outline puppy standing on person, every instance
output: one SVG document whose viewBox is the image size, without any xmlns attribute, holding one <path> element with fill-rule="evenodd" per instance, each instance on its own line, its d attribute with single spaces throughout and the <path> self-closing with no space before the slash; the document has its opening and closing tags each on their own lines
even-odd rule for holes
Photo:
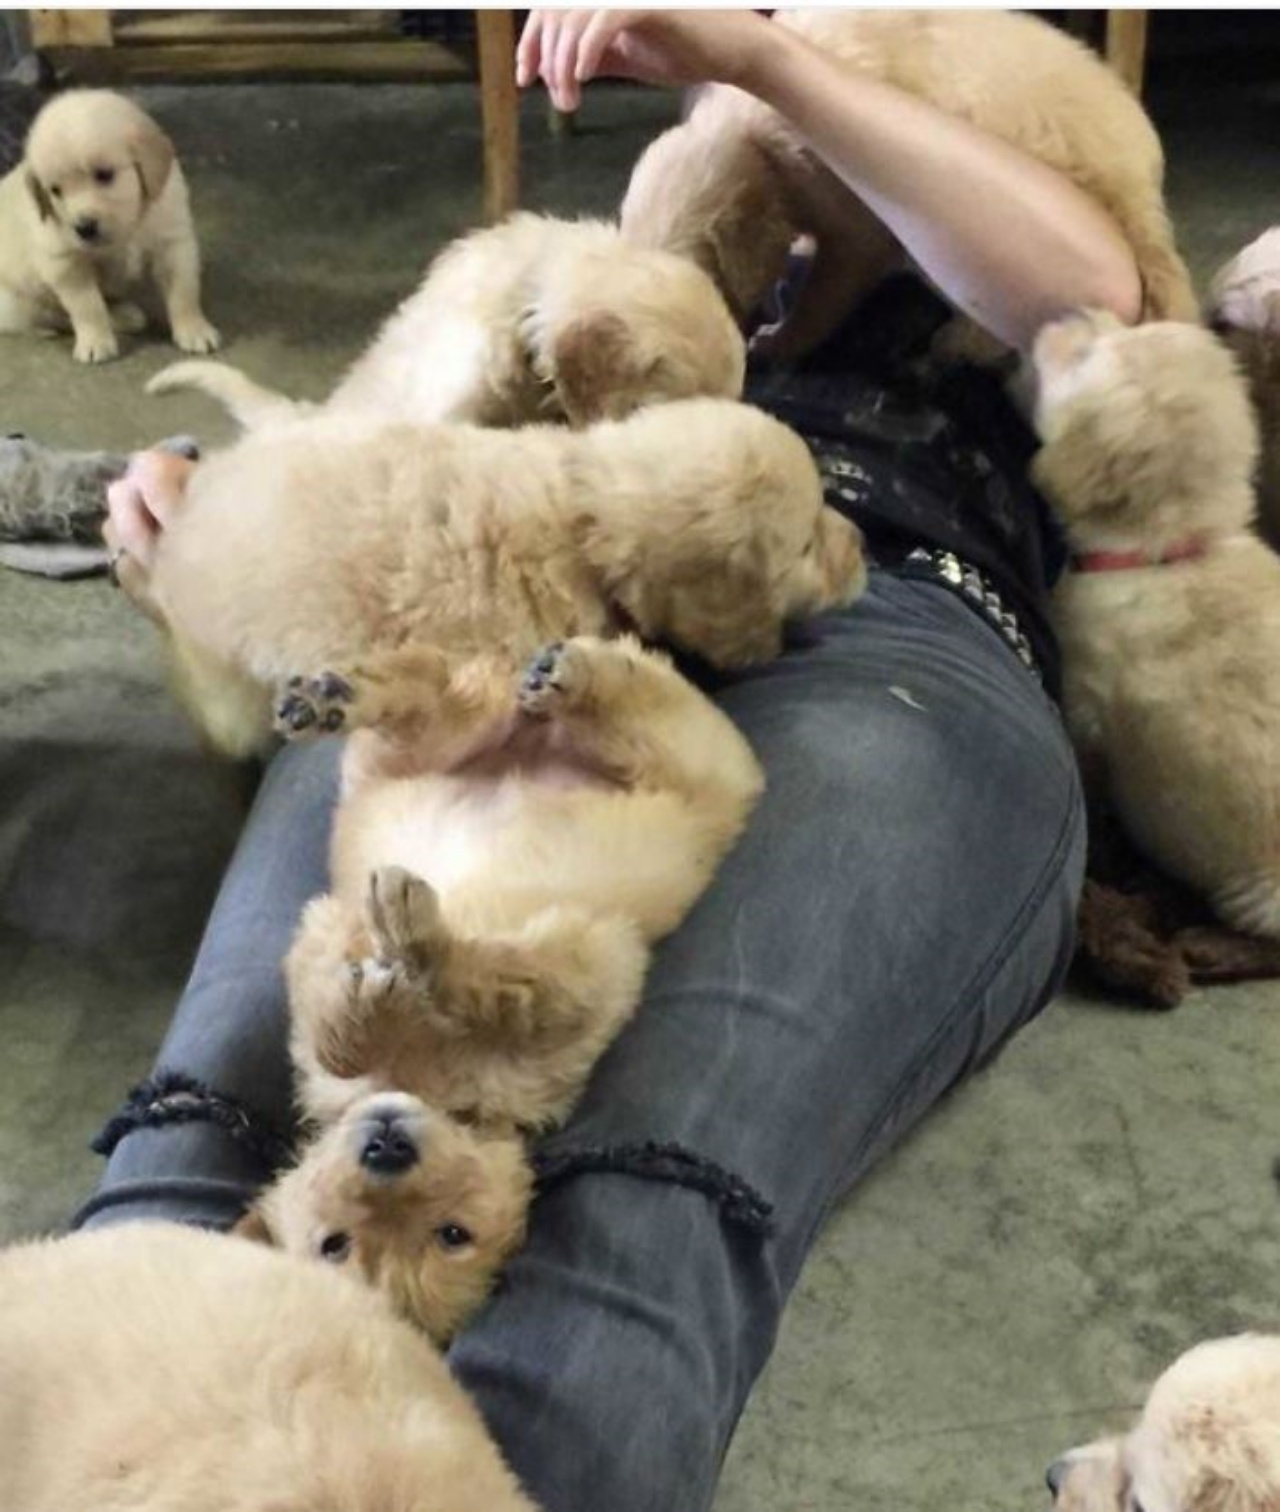
<svg viewBox="0 0 1280 1512">
<path fill-rule="evenodd" d="M 184 178 L 170 139 L 148 115 L 127 98 L 109 91 L 75 90 L 54 99 L 39 113 L 28 135 L 24 161 L 0 182 L 0 332 L 12 333 L 72 328 L 76 361 L 105 362 L 118 354 L 117 332 L 139 332 L 147 323 L 147 313 L 127 297 L 151 284 L 159 295 L 174 343 L 186 352 L 206 353 L 216 349 L 221 339 L 201 309 L 199 252 Z"/>
</svg>

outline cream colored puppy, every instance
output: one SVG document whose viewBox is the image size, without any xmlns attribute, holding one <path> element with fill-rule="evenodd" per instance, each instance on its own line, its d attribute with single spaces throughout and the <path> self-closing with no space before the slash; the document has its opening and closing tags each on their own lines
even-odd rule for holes
<svg viewBox="0 0 1280 1512">
<path fill-rule="evenodd" d="M 187 352 L 210 352 L 219 345 L 219 336 L 201 310 L 199 256 L 186 185 L 169 139 L 150 117 L 128 99 L 108 91 L 76 90 L 53 99 L 38 115 L 28 136 L 24 162 L 0 181 L 0 333 L 72 328 L 77 361 L 102 362 L 118 354 L 117 330 L 139 331 L 147 317 L 125 298 L 150 281 L 158 289 L 175 344 Z"/>
<path fill-rule="evenodd" d="M 424 1330 L 437 1344 L 445 1344 L 484 1300 L 500 1270 L 523 1240 L 533 1180 L 521 1140 L 483 1137 L 414 1097 L 393 1091 L 362 1098 L 303 1148 L 297 1163 L 261 1194 L 235 1232 L 337 1268 L 343 1274 L 381 1290 L 398 1313 Z"/>
<path fill-rule="evenodd" d="M 388 426 L 361 416 L 317 415 L 251 435 L 193 468 L 168 456 L 144 453 L 148 478 L 128 477 L 112 489 L 108 530 L 121 582 L 168 631 L 181 693 L 217 747 L 242 755 L 270 740 L 270 690 L 281 677 L 362 659 L 370 675 L 393 683 L 420 647 L 435 647 L 456 660 L 488 650 L 505 655 L 512 674 L 541 644 L 568 636 L 634 629 L 646 638 L 669 640 L 724 668 L 764 661 L 780 652 L 784 621 L 852 600 L 865 574 L 856 529 L 823 504 L 820 480 L 805 444 L 786 427 L 748 405 L 703 398 L 655 406 L 581 432 L 551 426 L 499 432 L 466 426 Z"/>
<path fill-rule="evenodd" d="M 1047 1476 L 1059 1512 L 1273 1512 L 1280 1503 L 1280 1336 L 1247 1334 L 1200 1344 L 1180 1357 L 1156 1382 L 1137 1425 L 1127 1436 L 1105 1439 L 1070 1452 L 1052 1466 Z"/>
<path fill-rule="evenodd" d="M 646 404 L 701 395 L 737 397 L 742 390 L 745 356 L 743 341 L 711 279 L 679 257 L 631 246 L 611 224 L 520 214 L 454 242 L 433 261 L 420 288 L 404 302 L 320 408 L 410 422 L 465 421 L 488 426 L 511 426 L 537 420 L 565 420 L 574 425 L 623 416 Z M 243 426 L 253 427 L 297 412 L 298 406 L 222 363 L 178 363 L 153 377 L 147 389 L 155 394 L 194 386 L 220 399 Z"/>
<path fill-rule="evenodd" d="M 1208 321 L 1237 355 L 1248 378 L 1259 420 L 1261 443 L 1258 482 L 1260 527 L 1273 546 L 1280 550 L 1280 227 L 1269 228 L 1220 268 L 1211 281 L 1207 305 Z"/>
<path fill-rule="evenodd" d="M 305 1114 L 325 1124 L 359 1097 L 400 1088 L 486 1132 L 506 1134 L 548 1126 L 568 1114 L 597 1059 L 636 1009 L 652 943 L 675 927 L 702 891 L 744 824 L 764 783 L 760 767 L 733 723 L 663 657 L 627 639 L 579 638 L 545 649 L 517 680 L 501 658 L 481 658 L 456 668 L 435 649 L 421 649 L 393 684 L 357 665 L 290 682 L 278 714 L 286 734 L 351 729 L 332 844 L 331 894 L 309 904 L 286 963 L 299 1103 Z"/>
<path fill-rule="evenodd" d="M 166 1224 L 132 1223 L 11 1248 L 0 1255 L 0 1472 L 5 1512 L 394 1512 L 534 1512 L 470 1403 L 428 1340 L 392 1315 L 383 1298 L 317 1265 L 227 1236 Z"/>
<path fill-rule="evenodd" d="M 1037 18 L 998 10 L 938 11 L 836 8 L 777 13 L 774 24 L 790 28 L 849 67 L 851 89 L 863 73 L 886 81 L 1027 151 L 1076 182 L 1112 214 L 1132 244 L 1143 280 L 1145 318 L 1193 319 L 1199 314 L 1186 268 L 1176 251 L 1163 200 L 1161 145 L 1141 106 L 1115 74 L 1082 45 Z M 875 283 L 905 260 L 894 237 L 769 106 L 729 86 L 711 86 L 701 93 L 688 120 L 655 140 L 636 165 L 621 209 L 622 232 L 639 245 L 682 253 L 711 273 L 740 321 L 748 321 L 785 268 L 788 251 L 802 233 L 816 241 L 814 264 L 789 320 L 760 343 L 776 356 L 795 358 L 819 344 Z"/>
<path fill-rule="evenodd" d="M 1055 323 L 1040 333 L 1033 354 L 1039 388 L 1036 422 L 1043 443 L 1032 472 L 1065 528 L 1074 558 L 1055 593 L 1054 608 L 1064 656 L 1064 706 L 1073 739 L 1084 757 L 1104 770 L 1111 797 L 1132 837 L 1167 871 L 1203 891 L 1224 921 L 1246 932 L 1280 938 L 1280 561 L 1252 533 L 1257 427 L 1245 386 L 1229 352 L 1205 329 L 1170 322 L 1126 329 L 1111 316 L 1094 313 Z"/>
</svg>

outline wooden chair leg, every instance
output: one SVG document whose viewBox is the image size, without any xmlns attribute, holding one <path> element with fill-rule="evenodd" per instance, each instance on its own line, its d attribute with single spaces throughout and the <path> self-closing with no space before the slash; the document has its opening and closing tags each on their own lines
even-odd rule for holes
<svg viewBox="0 0 1280 1512">
<path fill-rule="evenodd" d="M 1139 99 L 1143 93 L 1148 23 L 1148 11 L 1144 9 L 1117 9 L 1106 11 L 1105 58 Z"/>
<path fill-rule="evenodd" d="M 519 99 L 514 75 L 515 43 L 514 14 L 509 10 L 481 10 L 476 12 L 479 75 L 483 129 L 484 179 L 484 214 L 489 222 L 500 219 L 517 207 L 519 192 Z"/>
</svg>

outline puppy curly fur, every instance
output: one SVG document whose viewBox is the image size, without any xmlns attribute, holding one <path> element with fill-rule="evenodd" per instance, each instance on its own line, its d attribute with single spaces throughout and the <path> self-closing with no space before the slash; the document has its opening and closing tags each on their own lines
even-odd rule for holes
<svg viewBox="0 0 1280 1512">
<path fill-rule="evenodd" d="M 334 727 L 320 712 L 337 688 L 342 728 L 351 729 L 332 844 L 332 893 L 309 904 L 286 964 L 299 1101 L 305 1114 L 325 1124 L 357 1098 L 388 1088 L 400 1088 L 488 1133 L 507 1134 L 546 1126 L 566 1116 L 596 1060 L 637 1007 L 651 943 L 679 923 L 742 828 L 764 782 L 759 766 L 732 722 L 658 653 L 644 651 L 630 636 L 612 642 L 582 636 L 540 654 L 517 685 L 502 658 L 480 658 L 458 668 L 430 649 L 415 655 L 413 673 L 390 688 L 353 667 L 293 686 L 281 709 L 293 725 L 296 699 L 312 703 L 305 731 Z"/>
<path fill-rule="evenodd" d="M 391 1314 L 382 1298 L 315 1265 L 229 1237 L 169 1224 L 128 1224 L 10 1248 L 0 1256 L 0 1439 L 5 1512 L 89 1509 L 101 1512 L 306 1512 L 534 1512 L 470 1403 L 431 1344 Z"/>
<path fill-rule="evenodd" d="M 72 328 L 76 360 L 99 363 L 118 354 L 117 331 L 139 331 L 148 317 L 125 297 L 150 282 L 158 289 L 175 345 L 185 351 L 204 354 L 217 348 L 220 338 L 200 308 L 199 254 L 185 181 L 169 138 L 148 115 L 126 98 L 108 91 L 76 89 L 54 99 L 40 111 L 28 136 L 24 162 L 0 181 L 0 332 Z"/>
<path fill-rule="evenodd" d="M 1280 1503 L 1280 1336 L 1246 1334 L 1201 1344 L 1185 1353 L 1156 1381 L 1137 1426 L 1126 1436 L 1104 1439 L 1070 1452 L 1049 1471 L 1058 1512 L 1122 1512 L 1138 1506 L 1150 1512 L 1272 1512 Z"/>
<path fill-rule="evenodd" d="M 1163 200 L 1161 144 L 1141 107 L 1116 76 L 1082 45 L 1033 17 L 998 11 L 835 10 L 780 12 L 773 23 L 790 28 L 858 74 L 880 78 L 1027 151 L 1075 181 L 1113 215 L 1133 246 L 1144 286 L 1144 318 L 1197 319 L 1198 310 L 1187 271 L 1175 247 Z M 791 316 L 767 343 L 772 355 L 796 358 L 819 344 L 885 273 L 900 265 L 903 253 L 890 233 L 807 147 L 776 111 L 741 91 L 719 85 L 703 90 L 688 119 L 651 143 L 632 174 L 621 211 L 622 232 L 638 244 L 682 253 L 710 272 L 741 322 L 751 317 L 784 269 L 789 248 L 802 233 L 816 240 L 815 263 Z"/>
<path fill-rule="evenodd" d="M 381 1290 L 398 1314 L 424 1330 L 438 1345 L 447 1343 L 488 1294 L 498 1273 L 523 1240 L 532 1189 L 532 1175 L 521 1140 L 483 1136 L 405 1093 L 379 1093 L 356 1100 L 339 1119 L 307 1143 L 298 1160 L 260 1195 L 235 1231 L 239 1236 L 278 1246 L 292 1254 L 333 1265 L 345 1275 Z"/>
<path fill-rule="evenodd" d="M 804 443 L 779 423 L 746 405 L 707 399 L 660 405 L 579 433 L 552 426 L 505 432 L 460 426 L 390 427 L 348 416 L 321 415 L 249 436 L 196 468 L 148 569 L 122 562 L 121 582 L 170 633 L 179 689 L 216 746 L 237 755 L 256 749 L 268 737 L 268 688 L 282 676 L 382 654 L 392 677 L 397 655 L 428 644 L 458 658 L 487 649 L 506 654 L 513 669 L 547 640 L 633 628 L 645 638 L 667 639 L 725 668 L 746 665 L 778 654 L 784 620 L 852 600 L 865 574 L 856 529 L 823 505 L 820 481 Z"/>
<path fill-rule="evenodd" d="M 1056 511 L 1074 552 L 1136 552 L 1152 566 L 1064 574 L 1053 605 L 1064 656 L 1064 707 L 1074 741 L 1086 762 L 1101 766 L 1110 798 L 1130 835 L 1166 871 L 1202 891 L 1228 925 L 1274 939 L 1280 932 L 1280 562 L 1250 531 L 1255 508 L 1251 476 L 1257 453 L 1256 424 L 1245 387 L 1229 352 L 1204 329 L 1169 322 L 1128 329 L 1106 314 L 1087 314 L 1047 326 L 1032 353 L 1039 385 L 1036 424 L 1044 444 L 1033 465 L 1034 478 Z M 1153 565 L 1186 540 L 1196 543 L 1201 554 Z"/>
<path fill-rule="evenodd" d="M 680 257 L 627 244 L 613 225 L 597 221 L 567 221 L 521 212 L 497 226 L 475 232 L 452 244 L 433 261 L 420 288 L 403 303 L 321 407 L 329 413 L 358 413 L 412 422 L 463 421 L 494 427 L 564 419 L 574 425 L 623 416 L 649 403 L 701 395 L 737 397 L 742 389 L 745 360 L 743 339 L 711 279 Z M 247 428 L 294 414 L 299 407 L 223 363 L 175 363 L 147 385 L 153 394 L 192 386 L 212 394 Z"/>
</svg>

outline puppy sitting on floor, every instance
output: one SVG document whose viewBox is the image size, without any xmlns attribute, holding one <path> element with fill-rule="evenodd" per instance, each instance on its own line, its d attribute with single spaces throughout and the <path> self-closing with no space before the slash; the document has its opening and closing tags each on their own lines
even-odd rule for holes
<svg viewBox="0 0 1280 1512">
<path fill-rule="evenodd" d="M 316 1265 L 223 1235 L 167 1223 L 128 1223 L 9 1248 L 0 1254 L 0 1482 L 4 1512 L 393 1512 L 535 1512 L 485 1430 L 479 1414 L 428 1340 L 391 1314 L 383 1298 Z"/>
<path fill-rule="evenodd" d="M 417 423 L 464 421 L 493 427 L 563 419 L 574 425 L 623 416 L 646 404 L 701 395 L 737 398 L 744 382 L 745 348 L 737 327 L 710 278 L 681 257 L 629 245 L 613 225 L 523 213 L 454 242 L 433 261 L 420 288 L 404 302 L 320 408 Z M 147 386 L 155 394 L 194 386 L 218 398 L 242 425 L 252 428 L 298 412 L 300 406 L 220 362 L 185 362 L 163 370 Z"/>
<path fill-rule="evenodd" d="M 1058 1512 L 1273 1512 L 1280 1503 L 1280 1336 L 1247 1334 L 1204 1343 L 1186 1352 L 1155 1383 L 1137 1426 L 1127 1436 L 1105 1439 L 1069 1452 L 1049 1469 L 1048 1479 Z"/>
<path fill-rule="evenodd" d="M 341 1269 L 342 1273 L 381 1290 L 398 1313 L 424 1330 L 433 1341 L 443 1346 L 484 1300 L 501 1268 L 523 1240 L 533 1178 L 520 1139 L 484 1136 L 406 1093 L 382 1092 L 358 1099 L 302 1150 L 298 1161 L 259 1196 L 235 1233 Z"/>
<path fill-rule="evenodd" d="M 149 281 L 158 290 L 175 344 L 185 352 L 204 353 L 217 349 L 220 337 L 201 309 L 199 255 L 185 182 L 169 139 L 150 117 L 125 97 L 106 91 L 76 90 L 55 98 L 39 113 L 28 136 L 24 163 L 0 180 L 0 332 L 72 329 L 75 360 L 94 364 L 118 355 L 117 331 L 137 332 L 147 324 L 147 314 L 126 298 Z"/>
<path fill-rule="evenodd" d="M 326 1125 L 356 1098 L 400 1088 L 486 1133 L 509 1134 L 546 1127 L 567 1115 L 595 1062 L 638 1005 L 651 942 L 671 931 L 695 901 L 745 823 L 764 781 L 750 748 L 729 719 L 661 656 L 630 639 L 576 638 L 540 653 L 517 681 L 500 657 L 455 664 L 430 647 L 417 652 L 414 675 L 389 685 L 357 665 L 289 683 L 278 716 L 287 734 L 350 730 L 332 843 L 331 894 L 309 904 L 286 963 L 299 1104 L 306 1115 Z"/>
<path fill-rule="evenodd" d="M 850 90 L 864 77 L 885 81 L 1019 148 L 1068 176 L 1112 214 L 1132 245 L 1142 278 L 1145 318 L 1196 319 L 1199 315 L 1188 273 L 1176 249 L 1163 200 L 1163 155 L 1157 135 L 1138 101 L 1092 51 L 1035 17 L 994 10 L 833 9 L 779 12 L 772 24 L 793 31 L 848 70 Z M 638 245 L 682 253 L 712 274 L 738 320 L 749 322 L 786 269 L 789 250 L 802 234 L 815 242 L 813 266 L 784 325 L 758 335 L 757 347 L 782 360 L 794 360 L 820 345 L 883 276 L 902 267 L 906 256 L 894 236 L 775 110 L 742 90 L 718 84 L 702 90 L 688 119 L 650 144 L 632 174 L 621 211 L 622 231 Z M 974 328 L 968 344 L 985 355 L 993 340 Z M 948 340 L 965 350 L 954 332 Z"/>
<path fill-rule="evenodd" d="M 785 620 L 851 601 L 865 581 L 858 532 L 823 502 L 821 482 L 805 444 L 782 424 L 744 404 L 704 398 L 654 406 L 579 433 L 551 426 L 499 432 L 466 426 L 413 427 L 321 413 L 254 434 L 194 467 L 158 453 L 146 453 L 113 489 L 106 532 L 123 585 L 168 632 L 180 690 L 216 747 L 244 755 L 270 739 L 270 688 L 284 675 L 362 660 L 372 681 L 390 684 L 416 675 L 418 649 L 435 646 L 457 660 L 490 648 L 505 655 L 512 673 L 547 640 L 632 629 L 644 637 L 669 640 L 721 667 L 741 667 L 778 654 Z"/>
<path fill-rule="evenodd" d="M 1062 522 L 1074 556 L 1053 603 L 1064 656 L 1064 707 L 1072 736 L 1085 763 L 1102 771 L 1107 793 L 1131 837 L 1166 871 L 1203 892 L 1223 921 L 1247 933 L 1280 938 L 1280 560 L 1252 534 L 1257 429 L 1246 388 L 1230 355 L 1210 332 L 1174 322 L 1127 328 L 1108 315 L 1095 312 L 1051 324 L 1038 337 L 1033 356 L 1039 388 L 1035 421 L 1044 445 L 1032 465 L 1035 479 Z"/>
</svg>

